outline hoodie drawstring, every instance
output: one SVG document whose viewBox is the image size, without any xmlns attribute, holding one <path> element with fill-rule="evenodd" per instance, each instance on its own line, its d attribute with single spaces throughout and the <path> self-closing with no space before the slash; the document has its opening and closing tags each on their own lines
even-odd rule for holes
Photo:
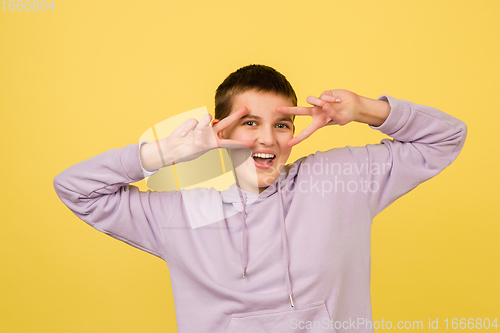
<svg viewBox="0 0 500 333">
<path fill-rule="evenodd" d="M 248 239 L 246 223 L 246 197 L 244 193 L 242 193 L 241 189 L 237 186 L 240 196 L 242 199 L 242 204 L 243 208 L 242 213 L 242 254 L 243 252 L 242 258 L 243 274 L 243 278 L 247 277 L 246 276 L 246 271 L 248 264 Z"/>
<path fill-rule="evenodd" d="M 286 287 L 290 302 L 292 308 L 294 307 L 290 277 L 289 266 L 289 258 L 288 243 L 285 224 L 284 209 L 282 196 L 281 189 L 281 182 L 278 182 L 278 192 L 280 207 L 280 221 L 282 237 L 282 242 L 284 254 L 285 277 L 286 281 Z M 248 239 L 246 223 L 246 196 L 237 185 L 238 191 L 242 200 L 242 204 L 243 208 L 242 213 L 242 255 L 243 277 L 244 279 L 246 276 L 246 271 L 248 264 Z"/>
<path fill-rule="evenodd" d="M 282 240 L 284 255 L 284 260 L 286 276 L 285 275 L 286 281 L 286 286 L 288 294 L 290 299 L 291 307 L 294 307 L 290 278 L 289 265 L 289 258 L 288 243 L 285 224 L 284 210 L 281 189 L 281 181 L 278 184 L 278 190 L 280 205 L 280 209 Z"/>
</svg>

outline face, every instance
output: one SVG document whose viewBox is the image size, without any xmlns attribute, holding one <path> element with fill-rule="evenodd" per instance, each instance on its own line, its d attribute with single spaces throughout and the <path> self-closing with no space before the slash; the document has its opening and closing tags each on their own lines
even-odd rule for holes
<svg viewBox="0 0 500 333">
<path fill-rule="evenodd" d="M 248 114 L 235 122 L 220 133 L 224 139 L 243 140 L 249 140 L 254 141 L 254 146 L 250 149 L 229 149 L 233 163 L 236 167 L 236 174 L 240 187 L 247 191 L 260 193 L 275 181 L 284 167 L 292 149 L 287 143 L 293 138 L 294 128 L 291 115 L 276 113 L 276 106 L 294 106 L 290 99 L 274 93 L 250 90 L 237 95 L 234 99 L 231 113 L 245 107 L 249 110 Z"/>
</svg>

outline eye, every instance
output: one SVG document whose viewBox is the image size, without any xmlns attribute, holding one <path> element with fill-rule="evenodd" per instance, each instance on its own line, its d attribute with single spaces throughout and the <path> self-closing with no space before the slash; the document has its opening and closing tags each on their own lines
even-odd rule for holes
<svg viewBox="0 0 500 333">
<path fill-rule="evenodd" d="M 242 124 L 244 125 L 252 126 L 256 125 L 256 122 L 255 121 L 247 121 Z"/>
<path fill-rule="evenodd" d="M 276 126 L 281 129 L 290 128 L 288 124 L 282 123 L 281 124 L 277 124 Z"/>
</svg>

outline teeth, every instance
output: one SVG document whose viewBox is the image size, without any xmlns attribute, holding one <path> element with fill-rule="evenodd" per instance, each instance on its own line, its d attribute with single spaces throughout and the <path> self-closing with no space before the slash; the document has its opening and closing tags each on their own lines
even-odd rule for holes
<svg viewBox="0 0 500 333">
<path fill-rule="evenodd" d="M 272 154 L 256 153 L 252 155 L 254 156 L 252 157 L 268 158 L 273 158 L 276 156 Z"/>
</svg>

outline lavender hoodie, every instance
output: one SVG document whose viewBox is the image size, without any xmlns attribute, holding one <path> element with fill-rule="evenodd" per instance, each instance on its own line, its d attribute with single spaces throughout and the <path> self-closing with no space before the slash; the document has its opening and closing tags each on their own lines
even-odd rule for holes
<svg viewBox="0 0 500 333">
<path fill-rule="evenodd" d="M 385 139 L 379 144 L 356 147 L 336 148 L 304 157 L 287 166 L 275 182 L 260 194 L 247 193 L 234 185 L 226 191 L 218 192 L 214 188 L 166 192 L 142 191 L 129 184 L 144 178 L 138 144 L 108 151 L 72 166 L 55 177 L 54 186 L 59 197 L 79 218 L 98 230 L 163 259 L 169 265 L 179 332 L 295 332 L 299 331 L 360 332 L 373 332 L 370 292 L 370 236 L 372 219 L 396 199 L 439 173 L 455 159 L 463 147 L 467 130 L 465 123 L 436 109 L 383 95 L 379 99 L 390 102 L 391 112 L 387 120 L 379 127 L 372 127 L 394 138 L 394 140 Z M 219 216 L 212 223 L 202 226 L 194 218 Z"/>
</svg>

